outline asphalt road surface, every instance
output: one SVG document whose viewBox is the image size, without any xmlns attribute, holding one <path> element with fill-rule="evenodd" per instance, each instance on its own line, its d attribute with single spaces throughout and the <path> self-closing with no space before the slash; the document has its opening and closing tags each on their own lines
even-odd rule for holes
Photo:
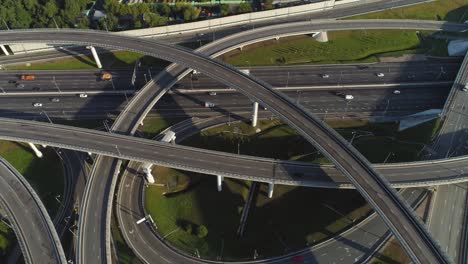
<svg viewBox="0 0 468 264">
<path fill-rule="evenodd" d="M 6 161 L 0 158 L 0 204 L 6 213 L 9 220 L 17 237 L 26 263 L 65 263 L 66 261 L 60 240 L 57 234 L 54 226 L 45 208 L 40 199 L 24 177 Z"/>
<path fill-rule="evenodd" d="M 182 62 L 188 65 L 192 64 L 194 68 L 209 74 L 220 81 L 224 81 L 228 84 L 239 89 L 252 98 L 269 107 L 277 114 L 281 114 L 284 120 L 290 122 L 307 139 L 321 147 L 325 147 L 323 151 L 334 163 L 339 164 L 344 173 L 350 177 L 355 176 L 354 180 L 359 190 L 368 201 L 374 206 L 380 203 L 394 208 L 385 209 L 387 214 L 377 210 L 403 243 L 404 247 L 408 250 L 412 258 L 428 258 L 435 257 L 440 261 L 446 257 L 438 254 L 430 255 L 437 252 L 437 246 L 433 244 L 425 230 L 420 228 L 421 224 L 414 222 L 414 218 L 409 214 L 410 210 L 380 178 L 353 148 L 347 148 L 346 143 L 332 131 L 292 103 L 284 100 L 280 95 L 262 87 L 267 88 L 264 84 L 241 75 L 236 78 L 228 78 L 228 73 L 236 73 L 232 69 L 220 67 L 216 68 L 216 62 L 203 59 L 198 62 L 194 59 L 200 57 L 172 48 L 170 53 L 165 51 L 170 46 L 159 45 L 157 52 L 146 50 L 138 44 L 145 41 L 139 40 L 134 43 L 133 47 L 127 46 L 129 48 L 149 55 L 164 54 L 161 58 Z M 56 34 L 49 30 L 46 39 L 50 42 L 51 40 L 65 42 L 102 45 L 104 43 L 96 43 L 97 36 L 84 41 L 84 33 L 76 33 L 66 36 L 63 30 Z M 14 37 L 9 30 L 8 38 L 10 43 L 16 40 L 25 41 L 36 41 L 41 36 L 33 33 L 23 34 Z M 114 41 L 108 36 L 105 46 L 113 48 L 124 48 L 116 43 L 123 41 L 131 43 L 130 39 L 120 37 Z M 410 250 L 410 245 L 424 245 L 429 247 L 420 251 L 414 247 Z M 337 149 L 347 150 L 340 155 L 334 153 Z M 354 167 L 344 161 L 355 161 Z M 448 29 L 452 26 L 444 23 L 443 27 Z M 403 224 L 402 219 L 407 219 L 409 223 Z M 72 40 L 73 34 L 81 36 Z M 380 191 L 385 194 L 383 196 L 377 195 Z M 399 211 L 399 215 L 389 213 Z M 61 35 L 65 36 L 64 40 L 60 40 Z M 421 239 L 418 244 L 414 239 Z M 403 225 L 407 230 L 402 232 Z M 321 141 L 327 137 L 326 143 Z M 401 27 L 408 26 L 407 22 Z M 422 28 L 424 24 L 417 24 Z M 416 234 L 423 235 L 423 239 Z M 352 24 L 346 21 L 346 25 Z M 153 44 L 153 50 L 157 46 Z M 363 178 L 368 182 L 362 182 Z M 261 89 L 255 91 L 256 87 Z M 356 170 L 357 164 L 360 168 Z M 268 96 L 262 93 L 267 92 Z M 190 59 L 190 55 L 195 58 Z M 308 128 L 306 124 L 311 124 Z M 314 139 L 310 136 L 314 134 Z M 406 236 L 406 240 L 401 239 Z"/>
</svg>

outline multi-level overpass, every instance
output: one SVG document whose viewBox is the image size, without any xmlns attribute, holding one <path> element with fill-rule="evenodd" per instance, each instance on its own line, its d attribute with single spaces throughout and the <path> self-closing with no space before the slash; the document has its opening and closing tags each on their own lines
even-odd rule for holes
<svg viewBox="0 0 468 264">
<path fill-rule="evenodd" d="M 360 188 L 360 190 L 367 199 L 375 206 L 371 197 L 375 200 L 389 205 L 398 200 L 393 192 L 386 186 L 385 182 L 381 182 L 376 173 L 370 168 L 356 151 L 339 153 L 344 156 L 340 156 L 333 152 L 337 149 L 347 149 L 344 141 L 332 131 L 327 129 L 317 120 L 309 116 L 307 112 L 299 108 L 270 89 L 264 84 L 246 76 L 238 75 L 237 78 L 226 78 L 231 74 L 235 75 L 235 71 L 214 61 L 210 61 L 203 57 L 194 55 L 180 49 L 176 49 L 163 45 L 152 45 L 159 46 L 159 51 L 140 45 L 145 41 L 139 40 L 135 40 L 129 47 L 120 43 L 125 37 L 116 38 L 112 41 L 104 41 L 97 43 L 96 39 L 84 40 L 84 33 L 71 33 L 61 40 L 59 36 L 66 35 L 63 31 L 57 32 L 48 31 L 47 36 L 40 37 L 30 32 L 23 38 L 17 34 L 9 32 L 8 37 L 14 36 L 11 41 L 4 40 L 3 43 L 26 42 L 51 42 L 51 36 L 54 35 L 52 42 L 57 43 L 63 42 L 68 43 L 78 43 L 96 45 L 101 45 L 112 48 L 122 48 L 141 52 L 148 55 L 154 55 L 188 65 L 201 71 L 210 74 L 208 71 L 215 69 L 216 73 L 211 76 L 230 85 L 239 89 L 253 99 L 271 108 L 278 115 L 289 121 L 291 125 L 296 124 L 295 128 L 309 140 L 315 143 L 312 137 L 308 136 L 314 134 L 318 144 L 319 148 L 323 147 L 322 151 L 328 150 L 324 153 L 334 161 L 345 166 L 340 166 L 340 169 L 350 174 L 346 176 L 357 176 L 355 183 L 372 188 Z M 390 214 L 383 218 L 389 220 L 388 224 L 392 223 L 399 226 L 401 222 L 401 217 L 412 219 L 407 213 L 403 213 L 400 217 L 396 217 L 396 214 Z M 415 238 L 417 233 L 428 234 L 423 230 L 417 228 L 403 234 L 401 231 L 398 236 L 399 238 L 406 237 L 411 240 Z M 399 205 L 401 206 L 393 207 L 393 211 L 400 211 L 409 212 L 408 207 Z M 413 252 L 409 254 L 413 257 L 418 255 L 425 258 L 432 256 L 425 254 Z M 363 182 L 361 176 L 366 174 L 370 176 L 371 182 Z M 431 247 L 435 247 L 434 245 L 424 244 L 429 241 L 427 237 L 424 241 L 419 241 L 426 246 Z M 358 162 L 353 166 L 345 162 L 345 160 Z M 375 192 L 366 192 L 373 188 L 381 191 Z M 278 110 L 282 107 L 287 111 L 280 113 Z M 448 24 L 443 24 L 441 28 L 449 28 Z M 387 201 L 387 195 L 394 198 Z M 256 91 L 252 87 L 262 88 Z M 329 139 L 333 138 L 332 143 L 325 139 Z M 384 197 L 377 193 L 385 193 Z M 391 225 L 394 230 L 399 229 Z M 414 223 L 405 226 L 414 226 Z M 308 128 L 306 124 L 313 125 Z M 127 37 L 125 41 L 131 41 Z M 201 61 L 195 61 L 196 57 Z M 172 53 L 167 52 L 172 49 Z M 223 79 L 220 75 L 225 75 Z M 275 105 L 274 100 L 278 100 Z M 101 33 L 91 33 L 94 34 L 103 34 Z M 422 25 L 417 28 L 421 29 Z M 408 244 L 402 243 L 407 246 Z"/>
<path fill-rule="evenodd" d="M 18 239 L 23 256 L 26 263 L 66 263 L 66 259 L 60 240 L 50 217 L 42 202 L 25 178 L 5 160 L 0 157 L 0 205 L 5 211 L 15 233 Z"/>
</svg>

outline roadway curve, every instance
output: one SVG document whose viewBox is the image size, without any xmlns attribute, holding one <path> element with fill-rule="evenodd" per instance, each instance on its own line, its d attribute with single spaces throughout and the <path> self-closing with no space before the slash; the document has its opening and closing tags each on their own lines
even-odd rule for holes
<svg viewBox="0 0 468 264">
<path fill-rule="evenodd" d="M 365 158 L 334 131 L 321 121 L 274 90 L 267 84 L 243 74 L 231 67 L 222 63 L 177 47 L 154 41 L 148 41 L 100 32 L 65 30 L 26 30 L 24 31 L 9 31 L 0 33 L 0 38 L 4 44 L 32 42 L 55 43 L 68 43 L 99 46 L 107 48 L 128 50 L 171 61 L 194 68 L 223 83 L 237 89 L 250 98 L 268 107 L 271 111 L 296 130 L 320 150 L 348 177 L 367 201 L 373 206 L 403 245 L 412 259 L 416 262 L 426 263 L 437 262 L 443 263 L 450 262 L 440 249 L 436 242 L 432 239 L 422 223 L 415 217 L 407 204 L 403 201 L 399 197 L 384 179 L 374 170 Z M 429 24 L 431 30 L 451 30 L 460 31 L 465 29 L 464 25 L 456 24 L 431 22 L 427 23 L 402 21 L 400 27 L 423 29 Z M 313 27 L 311 22 L 305 23 L 294 23 L 296 27 L 300 24 L 306 26 L 303 33 L 310 32 Z M 333 30 L 322 25 L 312 30 L 327 31 Z M 341 28 L 354 24 L 348 20 L 341 24 Z M 83 261 L 79 250 L 78 259 L 79 263 Z M 386 21 L 372 21 L 376 25 Z M 278 31 L 276 36 L 287 35 Z M 390 28 L 381 24 L 379 28 Z M 364 23 L 356 29 L 364 28 Z"/>
<path fill-rule="evenodd" d="M 5 210 L 15 232 L 26 263 L 66 263 L 65 255 L 53 223 L 48 213 L 40 199 L 24 177 L 4 159 L 0 157 L 0 206 Z"/>
</svg>

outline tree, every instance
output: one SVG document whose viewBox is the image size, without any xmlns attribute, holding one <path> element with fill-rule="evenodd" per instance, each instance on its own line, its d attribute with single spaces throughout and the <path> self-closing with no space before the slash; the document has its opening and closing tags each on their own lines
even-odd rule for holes
<svg viewBox="0 0 468 264">
<path fill-rule="evenodd" d="M 58 8 L 55 2 L 53 1 L 48 1 L 43 7 L 43 12 L 46 17 L 51 18 L 55 16 L 58 12 Z"/>
<path fill-rule="evenodd" d="M 222 16 L 226 16 L 229 15 L 230 12 L 229 5 L 225 4 L 222 4 L 220 10 Z"/>
<path fill-rule="evenodd" d="M 169 17 L 171 13 L 171 9 L 169 5 L 165 2 L 161 5 L 160 12 L 160 14 L 165 15 L 163 16 Z"/>
<path fill-rule="evenodd" d="M 23 5 L 19 2 L 18 1 L 15 7 L 16 20 L 13 22 L 11 27 L 14 28 L 29 28 L 31 24 L 32 20 L 31 15 L 29 12 L 24 9 Z"/>
<path fill-rule="evenodd" d="M 264 7 L 266 10 L 270 10 L 273 9 L 273 0 L 265 0 L 264 3 Z"/>
<path fill-rule="evenodd" d="M 201 11 L 201 10 L 190 5 L 187 5 L 183 13 L 184 20 L 186 21 L 190 21 L 195 20 L 198 18 Z"/>
<path fill-rule="evenodd" d="M 239 13 L 247 13 L 252 11 L 252 7 L 251 7 L 250 3 L 241 3 L 239 6 Z"/>
<path fill-rule="evenodd" d="M 197 227 L 197 235 L 199 238 L 203 238 L 207 236 L 208 232 L 208 229 L 203 225 L 201 225 Z"/>
<path fill-rule="evenodd" d="M 145 14 L 145 21 L 149 27 L 154 27 L 164 25 L 168 24 L 167 23 L 167 17 L 163 17 L 157 14 L 153 13 L 149 13 Z"/>
</svg>

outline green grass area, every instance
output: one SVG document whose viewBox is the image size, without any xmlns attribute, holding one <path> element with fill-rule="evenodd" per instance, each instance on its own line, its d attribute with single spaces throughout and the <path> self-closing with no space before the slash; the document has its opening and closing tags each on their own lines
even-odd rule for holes
<svg viewBox="0 0 468 264">
<path fill-rule="evenodd" d="M 60 207 L 60 205 L 55 197 L 59 195 L 63 196 L 64 179 L 63 170 L 60 160 L 52 148 L 41 149 L 45 157 L 39 160 L 26 144 L 9 142 L 5 141 L 0 141 L 0 155 L 15 167 L 29 182 L 38 194 L 52 218 Z M 7 251 L 14 240 L 14 235 L 10 229 L 0 222 L 0 261 L 2 253 Z M 13 234 L 13 240 L 11 235 Z"/>
<path fill-rule="evenodd" d="M 132 69 L 135 65 L 136 61 L 140 59 L 141 66 L 146 67 L 161 68 L 167 66 L 169 63 L 165 61 L 133 52 L 123 51 L 116 51 L 111 53 L 103 53 L 99 54 L 100 59 L 104 69 L 108 70 L 125 69 Z M 32 63 L 29 65 L 15 65 L 6 67 L 9 70 L 67 70 L 90 69 L 98 69 L 92 56 L 88 56 L 83 56 L 63 59 L 51 60 L 43 62 Z"/>
<path fill-rule="evenodd" d="M 313 244 L 350 225 L 353 221 L 347 218 L 342 218 L 341 213 L 352 219 L 358 219 L 369 213 L 369 209 L 362 198 L 355 191 L 347 190 L 332 191 L 328 190 L 285 186 L 276 186 L 274 196 L 271 200 L 266 197 L 266 185 L 261 186 L 256 198 L 256 202 L 251 211 L 250 219 L 246 227 L 245 237 L 239 238 L 236 234 L 242 209 L 248 194 L 248 184 L 243 181 L 232 179 L 225 179 L 222 192 L 216 192 L 216 179 L 211 176 L 207 176 L 165 168 L 157 167 L 154 172 L 158 183 L 164 183 L 164 186 L 153 185 L 145 189 L 145 206 L 154 219 L 159 231 L 162 236 L 166 236 L 166 240 L 175 246 L 191 254 L 197 250 L 203 258 L 215 259 L 222 255 L 223 259 L 250 259 L 255 249 L 261 257 L 282 254 L 285 250 L 290 251 L 302 248 L 309 244 Z M 204 239 L 197 236 L 197 227 L 204 225 L 209 233 Z M 179 190 L 174 192 L 174 188 L 167 185 L 178 186 L 184 186 L 183 191 Z M 302 204 L 296 201 L 307 200 L 309 205 L 305 209 Z"/>
<path fill-rule="evenodd" d="M 151 138 L 155 136 L 168 127 L 173 125 L 186 119 L 188 118 L 170 118 L 152 117 L 148 117 L 144 119 L 144 125 L 139 127 L 138 131 L 142 133 L 144 138 Z"/>
<path fill-rule="evenodd" d="M 328 32 L 329 42 L 321 43 L 307 36 L 299 36 L 267 41 L 245 47 L 242 51 L 236 50 L 221 56 L 223 60 L 237 66 L 291 65 L 292 64 L 306 64 L 310 63 L 315 64 L 345 63 L 358 62 L 362 63 L 377 62 L 379 57 L 384 56 L 399 56 L 410 53 L 411 54 L 429 52 L 433 54 L 441 55 L 446 54 L 446 44 L 444 40 L 434 40 L 430 32 L 421 33 L 420 39 L 417 35 L 415 31 L 401 30 L 355 30 L 351 31 Z"/>
<path fill-rule="evenodd" d="M 462 22 L 468 19 L 468 2 L 465 0 L 438 0 L 438 1 L 399 8 L 378 12 L 351 17 L 350 19 L 411 19 L 434 20 L 442 20 L 456 22 Z"/>
</svg>

